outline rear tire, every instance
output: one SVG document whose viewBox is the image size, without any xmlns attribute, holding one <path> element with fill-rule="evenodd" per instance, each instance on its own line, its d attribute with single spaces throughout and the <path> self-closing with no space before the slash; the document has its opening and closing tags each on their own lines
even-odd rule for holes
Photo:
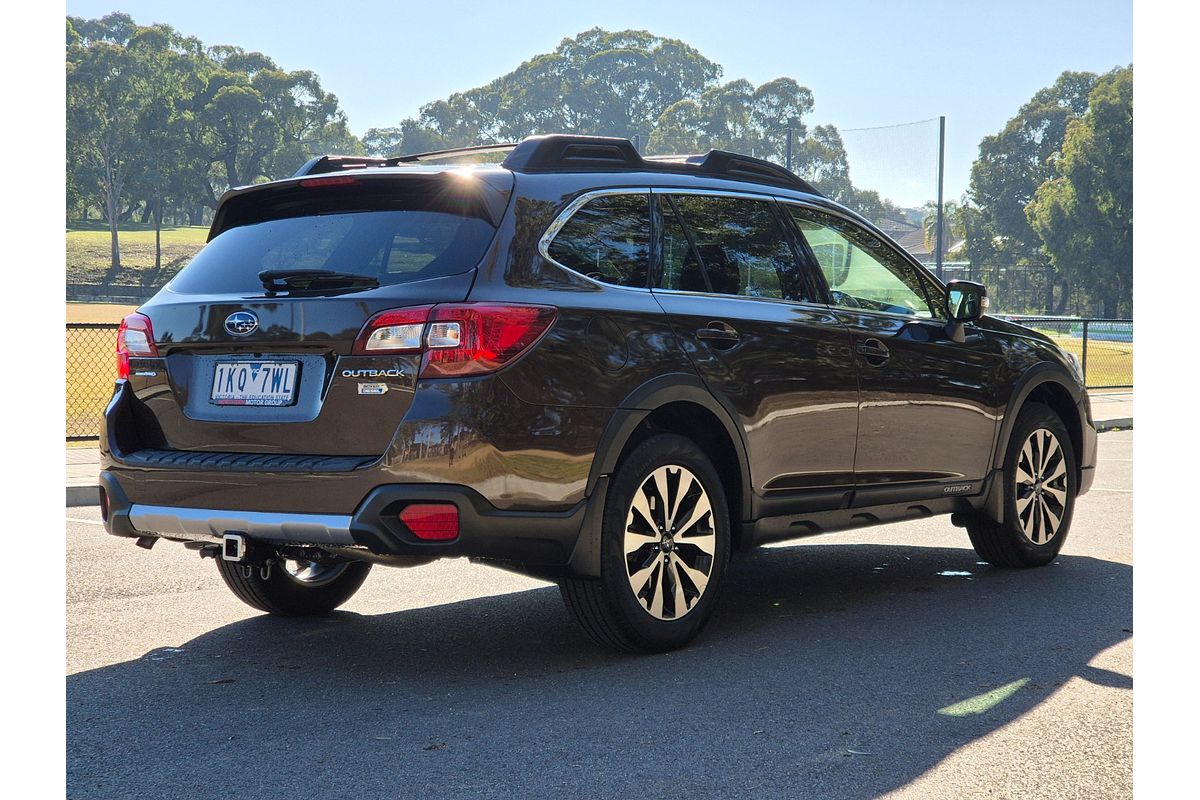
<svg viewBox="0 0 1200 800">
<path fill-rule="evenodd" d="M 721 481 L 711 462 L 695 443 L 677 434 L 656 434 L 637 445 L 620 466 L 607 493 L 602 525 L 600 579 L 567 578 L 560 582 L 560 591 L 569 610 L 592 639 L 604 646 L 624 651 L 661 652 L 679 648 L 695 638 L 711 616 L 729 557 L 731 536 L 730 519 Z"/>
<path fill-rule="evenodd" d="M 1077 489 L 1077 462 L 1070 438 L 1064 424 L 1053 410 L 1039 403 L 1030 403 L 1020 411 L 1008 443 L 1003 472 L 999 479 L 1003 481 L 1003 520 L 998 523 L 976 514 L 967 523 L 966 528 L 974 549 L 982 559 L 996 566 L 1013 567 L 1033 567 L 1048 564 L 1059 554 L 1069 531 Z"/>
<path fill-rule="evenodd" d="M 251 567 L 249 578 L 244 575 L 240 564 L 218 558 L 216 563 L 222 579 L 237 597 L 249 606 L 272 614 L 284 616 L 307 616 L 328 613 L 351 598 L 362 585 L 371 569 L 371 563 L 352 561 L 329 565 L 319 565 L 308 562 L 275 562 L 271 567 L 267 578 L 263 579 L 259 566 Z"/>
</svg>

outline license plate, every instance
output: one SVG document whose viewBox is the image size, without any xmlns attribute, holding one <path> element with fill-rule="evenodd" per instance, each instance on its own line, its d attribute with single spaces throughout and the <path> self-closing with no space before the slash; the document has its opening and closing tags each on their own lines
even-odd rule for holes
<svg viewBox="0 0 1200 800">
<path fill-rule="evenodd" d="M 290 406 L 294 400 L 298 366 L 297 362 L 257 361 L 216 362 L 210 400 L 218 405 L 263 406 Z"/>
</svg>

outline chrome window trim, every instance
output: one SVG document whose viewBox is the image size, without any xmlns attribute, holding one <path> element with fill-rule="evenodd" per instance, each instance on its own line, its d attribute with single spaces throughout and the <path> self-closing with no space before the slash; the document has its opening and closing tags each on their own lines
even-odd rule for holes
<svg viewBox="0 0 1200 800">
<path fill-rule="evenodd" d="M 681 194 L 729 197 L 767 201 L 780 200 L 777 196 L 760 192 L 690 188 L 631 186 L 591 190 L 580 195 L 570 202 L 549 225 L 538 242 L 538 251 L 544 260 L 596 286 L 611 289 L 646 292 L 677 291 L 644 287 L 632 287 L 598 281 L 585 275 L 553 258 L 548 251 L 555 237 L 580 208 L 592 200 L 601 197 L 628 194 L 632 195 Z M 696 294 L 721 298 L 736 297 L 749 300 L 773 300 L 777 302 L 797 302 L 793 301 L 705 292 Z"/>
<path fill-rule="evenodd" d="M 351 516 L 296 513 L 259 512 L 161 506 L 135 504 L 130 507 L 129 518 L 131 526 L 138 532 L 219 539 L 226 532 L 242 532 L 252 539 L 279 543 L 313 544 L 353 546 L 355 542 L 350 532 Z"/>
<path fill-rule="evenodd" d="M 644 195 L 648 197 L 651 193 L 650 187 L 616 187 L 589 191 L 580 195 L 570 202 L 549 225 L 539 240 L 538 247 L 539 254 L 548 262 L 592 284 L 603 288 L 649 292 L 649 287 L 632 287 L 598 281 L 558 261 L 550 255 L 549 249 L 558 233 L 571 219 L 578 210 L 592 200 L 600 197 L 622 195 Z"/>
</svg>

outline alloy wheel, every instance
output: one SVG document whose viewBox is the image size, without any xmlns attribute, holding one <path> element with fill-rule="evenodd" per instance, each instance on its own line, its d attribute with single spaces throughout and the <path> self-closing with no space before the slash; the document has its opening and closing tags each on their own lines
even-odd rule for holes
<svg viewBox="0 0 1200 800">
<path fill-rule="evenodd" d="M 286 559 L 282 564 L 284 573 L 294 581 L 307 586 L 318 586 L 330 583 L 342 575 L 348 567 L 350 562 L 346 561 L 322 564 L 306 560 Z"/>
<path fill-rule="evenodd" d="M 1029 435 L 1018 456 L 1015 474 L 1017 515 L 1024 535 L 1034 545 L 1045 545 L 1057 534 L 1065 514 L 1068 495 L 1068 480 L 1066 455 L 1056 435 L 1047 428 L 1038 428 Z"/>
<path fill-rule="evenodd" d="M 706 590 L 713 567 L 716 550 L 716 537 L 710 500 L 702 484 L 691 471 L 679 465 L 666 465 L 653 470 L 643 481 L 635 493 L 627 514 L 623 546 L 629 584 L 641 607 L 650 615 L 661 620 L 677 620 L 693 610 Z"/>
</svg>

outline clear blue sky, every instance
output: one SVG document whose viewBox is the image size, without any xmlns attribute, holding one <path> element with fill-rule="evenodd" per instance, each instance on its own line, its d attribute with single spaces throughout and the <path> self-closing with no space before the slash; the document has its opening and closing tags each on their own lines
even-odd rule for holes
<svg viewBox="0 0 1200 800">
<path fill-rule="evenodd" d="M 232 44 L 267 54 L 285 69 L 312 69 L 339 98 L 354 132 L 393 125 L 431 101 L 486 83 L 534 55 L 552 51 L 561 40 L 594 26 L 610 29 L 639 28 L 687 42 L 724 67 L 723 80 L 746 78 L 756 85 L 779 76 L 791 76 L 814 91 L 816 106 L 809 123 L 832 123 L 843 129 L 881 126 L 947 116 L 946 197 L 955 199 L 965 190 L 980 138 L 1001 128 L 1021 104 L 1065 69 L 1101 72 L 1132 61 L 1132 9 L 1129 0 L 1007 0 L 1003 3 L 924 0 L 905 2 L 742 2 L 615 0 L 584 4 L 539 1 L 470 3 L 451 0 L 419 3 L 379 0 L 333 3 L 213 0 L 186 3 L 155 0 L 67 0 L 67 14 L 91 18 L 121 9 L 141 24 L 164 22 L 209 44 Z M 899 129 L 893 139 L 884 134 L 846 134 L 853 178 L 858 185 L 873 185 L 903 203 L 918 203 L 930 196 L 936 151 L 936 125 L 921 129 Z"/>
</svg>

